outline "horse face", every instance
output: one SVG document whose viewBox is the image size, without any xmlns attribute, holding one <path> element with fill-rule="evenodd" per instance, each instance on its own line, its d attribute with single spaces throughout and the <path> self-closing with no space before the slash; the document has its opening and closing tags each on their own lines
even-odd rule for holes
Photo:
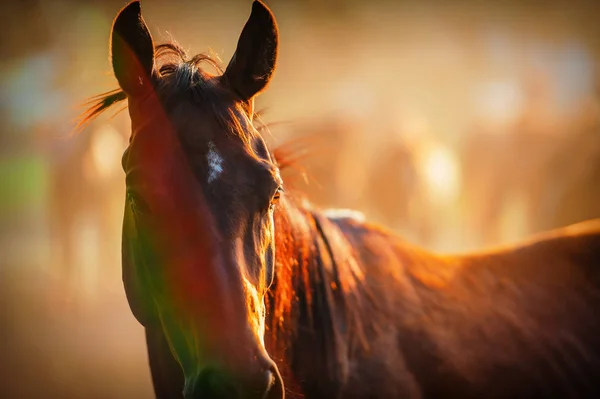
<svg viewBox="0 0 600 399">
<path fill-rule="evenodd" d="M 141 16 L 139 2 L 133 2 L 121 11 L 114 22 L 111 42 L 113 69 L 120 86 L 127 96 L 132 124 L 132 135 L 123 159 L 127 188 L 123 236 L 123 262 L 125 287 L 134 315 L 145 324 L 152 323 L 163 331 L 173 354 L 182 367 L 185 378 L 184 397 L 283 398 L 283 384 L 277 368 L 264 349 L 265 293 L 273 279 L 274 243 L 273 211 L 282 190 L 279 172 L 263 140 L 252 125 L 253 98 L 266 87 L 274 69 L 277 50 L 277 28 L 271 12 L 260 2 L 254 2 L 250 18 L 242 32 L 235 55 L 223 74 L 214 76 L 200 70 L 197 60 L 185 60 L 183 52 L 174 47 L 154 47 L 151 36 Z M 158 67 L 161 49 L 180 59 Z"/>
</svg>

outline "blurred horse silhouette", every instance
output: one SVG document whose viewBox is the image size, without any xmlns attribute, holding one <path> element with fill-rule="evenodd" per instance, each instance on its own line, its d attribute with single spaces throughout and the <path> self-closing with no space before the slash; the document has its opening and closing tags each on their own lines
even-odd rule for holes
<svg viewBox="0 0 600 399">
<path fill-rule="evenodd" d="M 474 226 L 474 230 L 482 232 L 481 243 L 488 243 L 501 241 L 499 227 L 511 207 L 521 207 L 521 218 L 526 230 L 536 232 L 581 221 L 600 216 L 600 203 L 597 199 L 600 175 L 600 143 L 598 136 L 600 129 L 597 104 L 585 104 L 573 117 L 551 120 L 547 116 L 552 110 L 542 106 L 545 100 L 544 88 L 534 75 L 533 82 L 527 82 L 528 92 L 528 104 L 518 119 L 506 129 L 491 125 L 478 128 L 476 133 L 470 135 L 462 154 L 463 163 L 470 166 L 464 168 L 464 180 L 468 182 L 463 193 L 469 205 L 466 216 Z M 493 173 L 499 169 L 503 173 Z"/>
<path fill-rule="evenodd" d="M 119 234 L 115 220 L 114 198 L 122 197 L 121 189 L 122 181 L 115 163 L 121 155 L 125 142 L 122 132 L 108 125 L 90 127 L 83 134 L 68 140 L 54 140 L 52 152 L 53 159 L 50 165 L 50 232 L 53 243 L 52 247 L 56 258 L 56 264 L 61 266 L 61 275 L 72 279 L 82 261 L 86 262 L 86 267 L 97 267 L 102 264 L 102 275 L 108 276 L 112 265 L 116 259 L 114 253 L 118 251 L 118 243 L 112 238 Z M 79 250 L 84 229 L 83 222 L 88 222 L 95 231 L 94 239 L 99 253 L 94 257 L 98 265 L 87 264 L 91 259 L 81 259 Z"/>
<path fill-rule="evenodd" d="M 535 201 L 543 206 L 536 207 L 535 220 L 535 228 L 539 230 L 554 226 L 564 225 L 600 216 L 600 183 L 600 113 L 600 72 L 596 77 L 595 90 L 592 97 L 586 102 L 574 116 L 573 121 L 569 125 L 568 133 L 561 138 L 549 158 L 545 177 L 539 185 Z"/>
<path fill-rule="evenodd" d="M 356 212 L 318 211 L 290 191 L 285 192 L 279 169 L 288 162 L 276 151 L 269 150 L 255 125 L 254 98 L 265 89 L 275 70 L 278 50 L 278 29 L 273 15 L 263 3 L 255 1 L 232 58 L 224 71 L 207 55 L 188 56 L 176 43 L 155 45 L 136 1 L 123 8 L 114 21 L 111 39 L 112 64 L 120 89 L 100 96 L 87 115 L 87 121 L 119 101 L 127 100 L 133 135 L 122 160 L 127 186 L 123 233 L 123 282 L 132 313 L 145 328 L 150 366 L 157 398 L 269 398 L 297 397 L 320 398 L 545 398 L 598 397 L 600 393 L 600 319 L 600 219 L 549 232 L 516 246 L 474 254 L 442 256 L 414 247 L 386 230 L 364 221 Z"/>
</svg>

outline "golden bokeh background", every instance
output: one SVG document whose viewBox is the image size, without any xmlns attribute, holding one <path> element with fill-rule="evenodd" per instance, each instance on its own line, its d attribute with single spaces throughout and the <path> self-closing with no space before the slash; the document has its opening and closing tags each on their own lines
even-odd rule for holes
<svg viewBox="0 0 600 399">
<path fill-rule="evenodd" d="M 353 208 L 396 231 L 408 240 L 435 251 L 460 252 L 514 242 L 536 232 L 600 215 L 600 3 L 593 1 L 434 1 L 268 0 L 279 22 L 281 39 L 280 62 L 270 88 L 257 102 L 271 128 L 268 140 L 274 146 L 292 142 L 305 150 L 299 164 L 285 172 L 286 182 L 323 207 Z M 120 232 L 125 180 L 119 162 L 130 132 L 127 112 L 103 115 L 75 137 L 71 133 L 82 103 L 89 97 L 116 87 L 107 55 L 111 20 L 126 2 L 113 0 L 26 0 L 0 4 L 1 41 L 0 86 L 0 366 L 0 398 L 146 398 L 152 395 L 142 330 L 129 312 L 120 280 Z M 250 11 L 251 0 L 143 0 L 143 13 L 157 42 L 173 37 L 193 53 L 212 50 L 227 63 Z"/>
</svg>

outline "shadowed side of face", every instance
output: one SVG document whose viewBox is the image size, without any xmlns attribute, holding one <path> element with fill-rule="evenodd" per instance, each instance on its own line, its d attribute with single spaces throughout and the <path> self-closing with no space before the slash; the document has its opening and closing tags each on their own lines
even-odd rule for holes
<svg viewBox="0 0 600 399">
<path fill-rule="evenodd" d="M 197 62 L 180 59 L 163 63 L 155 57 L 155 46 L 141 15 L 139 2 L 132 2 L 121 11 L 114 22 L 111 40 L 113 70 L 120 86 L 127 96 L 132 125 L 130 144 L 123 158 L 127 187 L 123 232 L 123 271 L 125 287 L 132 311 L 140 321 L 160 326 L 185 376 L 185 398 L 283 398 L 283 385 L 276 366 L 266 352 L 263 344 L 265 311 L 263 297 L 272 279 L 274 266 L 273 209 L 281 191 L 281 180 L 264 142 L 252 124 L 253 98 L 266 87 L 274 70 L 277 53 L 277 28 L 271 12 L 260 2 L 254 2 L 251 15 L 241 34 L 235 54 L 222 76 L 213 76 L 203 72 Z"/>
</svg>

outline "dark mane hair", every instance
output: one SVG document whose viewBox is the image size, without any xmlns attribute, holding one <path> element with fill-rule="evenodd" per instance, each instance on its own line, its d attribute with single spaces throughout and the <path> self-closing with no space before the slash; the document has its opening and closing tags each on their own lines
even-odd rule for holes
<svg viewBox="0 0 600 399">
<path fill-rule="evenodd" d="M 365 333 L 368 326 L 361 316 L 374 303 L 363 282 L 363 277 L 358 264 L 358 257 L 350 244 L 326 217 L 306 204 L 298 205 L 294 198 L 284 201 L 276 213 L 275 223 L 277 256 L 277 268 L 275 281 L 266 298 L 270 312 L 267 316 L 267 328 L 271 329 L 278 341 L 272 343 L 271 355 L 288 366 L 296 361 L 291 355 L 297 351 L 287 346 L 298 337 L 298 328 L 309 328 L 314 341 L 297 343 L 299 347 L 313 347 L 315 352 L 324 354 L 324 363 L 313 367 L 322 375 L 322 381 L 343 382 L 349 373 L 349 357 L 358 347 L 367 348 Z M 280 372 L 288 374 L 284 368 Z"/>
</svg>

